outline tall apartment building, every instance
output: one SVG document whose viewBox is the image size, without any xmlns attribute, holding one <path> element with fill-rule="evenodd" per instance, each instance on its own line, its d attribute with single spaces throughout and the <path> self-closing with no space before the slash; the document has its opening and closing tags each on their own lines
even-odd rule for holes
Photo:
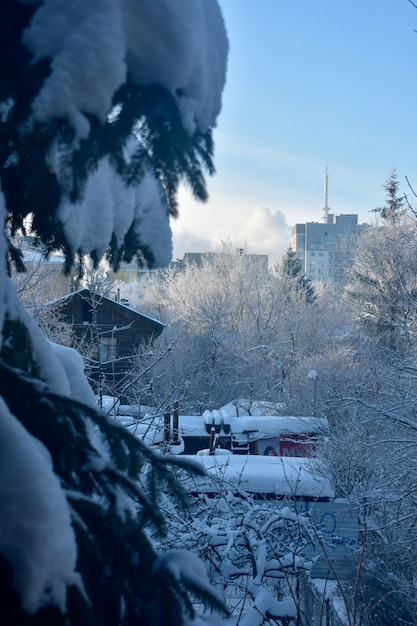
<svg viewBox="0 0 417 626">
<path fill-rule="evenodd" d="M 358 225 L 358 214 L 347 214 L 335 215 L 329 212 L 328 201 L 328 176 L 326 167 L 324 178 L 324 195 L 323 222 L 308 222 L 304 224 L 299 223 L 293 226 L 291 233 L 291 248 L 302 262 L 304 272 L 310 280 L 328 283 L 342 283 L 346 281 L 346 269 L 352 265 L 355 240 L 365 225 Z"/>
</svg>

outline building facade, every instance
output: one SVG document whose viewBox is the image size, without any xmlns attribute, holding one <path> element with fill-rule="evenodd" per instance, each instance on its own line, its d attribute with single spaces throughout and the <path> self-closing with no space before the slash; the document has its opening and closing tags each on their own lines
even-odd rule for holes
<svg viewBox="0 0 417 626">
<path fill-rule="evenodd" d="M 292 228 L 290 246 L 302 263 L 304 274 L 313 281 L 338 284 L 344 284 L 347 279 L 346 270 L 352 266 L 356 241 L 359 234 L 366 228 L 366 224 L 358 224 L 358 214 L 346 214 L 336 215 L 330 212 L 328 201 L 328 174 L 326 165 L 324 173 L 324 193 L 323 222 L 308 222 L 304 224 L 299 223 Z"/>
<path fill-rule="evenodd" d="M 303 264 L 303 269 L 306 276 L 312 280 L 327 283 L 338 283 L 346 281 L 346 269 L 352 266 L 355 241 L 363 226 L 358 224 L 358 214 L 344 214 L 340 215 L 326 214 L 327 223 L 310 222 L 303 224 L 297 224 L 292 228 L 291 237 L 291 247 Z"/>
<path fill-rule="evenodd" d="M 104 381 L 104 386 L 108 392 L 121 392 L 119 383 L 125 379 L 127 373 L 131 371 L 134 360 L 142 344 L 146 344 L 159 336 L 164 328 L 164 324 L 158 320 L 141 313 L 123 304 L 87 289 L 82 289 L 52 302 L 48 306 L 58 309 L 63 320 L 72 326 L 73 335 L 77 338 L 76 345 L 83 347 L 87 374 L 91 384 L 96 391 Z"/>
</svg>

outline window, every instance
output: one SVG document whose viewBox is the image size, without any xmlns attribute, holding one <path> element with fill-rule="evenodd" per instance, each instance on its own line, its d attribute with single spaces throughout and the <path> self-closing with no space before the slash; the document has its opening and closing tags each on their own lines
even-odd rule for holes
<svg viewBox="0 0 417 626">
<path fill-rule="evenodd" d="M 104 362 L 112 360 L 116 358 L 117 339 L 114 337 L 100 337 L 100 358 L 101 362 Z"/>
<path fill-rule="evenodd" d="M 82 318 L 83 324 L 93 323 L 92 322 L 92 304 L 85 299 L 83 299 L 82 302 Z"/>
</svg>

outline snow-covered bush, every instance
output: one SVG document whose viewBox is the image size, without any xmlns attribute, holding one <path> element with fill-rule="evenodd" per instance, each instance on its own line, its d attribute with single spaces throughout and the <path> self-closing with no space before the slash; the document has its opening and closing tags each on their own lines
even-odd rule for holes
<svg viewBox="0 0 417 626">
<path fill-rule="evenodd" d="M 186 514 L 180 513 L 169 499 L 162 505 L 170 522 L 167 536 L 161 542 L 161 547 L 182 547 L 194 553 L 204 562 L 210 582 L 225 593 L 227 603 L 231 614 L 230 623 L 243 625 L 275 624 L 278 617 L 294 618 L 300 605 L 296 589 L 296 577 L 301 572 L 309 572 L 314 562 L 305 555 L 306 547 L 316 545 L 317 535 L 307 514 L 298 514 L 292 504 L 274 499 L 257 499 L 241 490 L 240 496 L 234 495 L 238 486 L 229 484 L 219 472 L 217 480 L 218 494 L 210 497 L 198 491 L 189 504 Z"/>
</svg>

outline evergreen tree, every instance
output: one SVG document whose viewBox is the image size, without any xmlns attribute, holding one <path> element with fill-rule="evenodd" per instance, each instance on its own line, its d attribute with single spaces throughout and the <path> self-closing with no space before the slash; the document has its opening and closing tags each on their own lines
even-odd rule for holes
<svg viewBox="0 0 417 626">
<path fill-rule="evenodd" d="M 373 349 L 378 350 L 388 359 L 403 357 L 408 353 L 415 350 L 416 342 L 416 297 L 417 293 L 416 238 L 416 223 L 414 219 L 404 217 L 401 221 L 397 221 L 381 226 L 371 226 L 364 232 L 358 242 L 353 265 L 349 272 L 351 281 L 347 293 L 358 308 L 358 320 L 362 331 L 371 338 Z"/>
<path fill-rule="evenodd" d="M 164 534 L 166 523 L 159 504 L 163 492 L 185 506 L 186 496 L 175 479 L 175 468 L 181 461 L 154 455 L 148 448 L 97 409 L 94 396 L 83 374 L 81 357 L 72 349 L 50 345 L 19 301 L 7 271 L 12 263 L 24 270 L 20 252 L 10 241 L 15 233 L 28 227 L 43 243 L 47 252 L 64 251 L 68 271 L 76 256 L 89 255 L 96 264 L 105 253 L 113 267 L 135 257 L 154 266 L 170 260 L 169 216 L 177 213 L 176 194 L 180 180 L 188 183 L 197 198 L 206 199 L 204 172 L 213 173 L 211 129 L 217 116 L 225 73 L 227 41 L 217 0 L 206 3 L 205 12 L 191 8 L 186 18 L 175 0 L 168 3 L 81 2 L 5 0 L 0 7 L 0 218 L 6 227 L 0 231 L 0 617 L 5 626 L 107 626 L 193 624 L 195 616 L 191 593 L 223 610 L 222 600 L 206 581 L 200 565 L 188 557 L 186 568 L 177 551 L 159 554 L 150 539 L 150 531 Z M 196 62 L 192 42 L 198 41 L 201 65 Z M 210 70 L 207 61 L 217 58 L 217 68 Z M 194 38 L 196 28 L 206 30 Z M 196 86 L 195 73 L 202 79 Z"/>
<path fill-rule="evenodd" d="M 405 196 L 399 196 L 399 183 L 397 177 L 396 169 L 393 169 L 388 179 L 383 186 L 386 192 L 386 203 L 384 207 L 377 208 L 373 209 L 374 212 L 379 213 L 383 220 L 384 220 L 388 223 L 392 224 L 399 221 L 406 213 L 405 204 Z"/>
<path fill-rule="evenodd" d="M 177 216 L 176 192 L 181 181 L 187 183 L 198 200 L 207 200 L 204 172 L 214 174 L 212 133 L 210 127 L 190 133 L 185 126 L 176 98 L 164 85 L 136 83 L 129 76 L 113 93 L 109 115 L 103 119 L 94 114 L 79 112 L 76 122 L 61 114 L 58 106 L 51 116 L 34 115 L 37 99 L 47 87 L 57 60 L 48 56 L 40 58 L 32 53 L 26 42 L 28 29 L 41 11 L 36 3 L 22 4 L 17 0 L 2 3 L 0 10 L 0 178 L 8 212 L 7 218 L 12 235 L 19 229 L 24 230 L 29 216 L 32 231 L 45 245 L 48 252 L 59 250 L 65 252 L 68 269 L 77 253 L 90 254 L 96 264 L 103 250 L 97 249 L 94 242 L 77 247 L 59 214 L 63 204 L 73 207 L 82 202 L 91 176 L 107 166 L 106 176 L 117 176 L 124 187 L 139 186 L 148 175 L 157 181 L 166 216 Z M 152 247 L 142 231 L 144 219 L 132 213 L 122 231 L 109 228 L 107 255 L 112 266 L 116 268 L 122 259 L 129 262 L 135 257 L 151 266 L 157 264 Z M 10 245 L 10 253 L 19 264 L 18 252 Z M 132 143 L 132 132 L 138 141 Z"/>
<path fill-rule="evenodd" d="M 295 251 L 289 248 L 284 256 L 282 260 L 282 266 L 281 266 L 283 275 L 288 277 L 296 293 L 297 293 L 303 297 L 307 303 L 312 303 L 315 301 L 316 297 L 314 286 L 310 278 L 307 277 L 303 271 L 301 260 L 296 255 Z"/>
</svg>

